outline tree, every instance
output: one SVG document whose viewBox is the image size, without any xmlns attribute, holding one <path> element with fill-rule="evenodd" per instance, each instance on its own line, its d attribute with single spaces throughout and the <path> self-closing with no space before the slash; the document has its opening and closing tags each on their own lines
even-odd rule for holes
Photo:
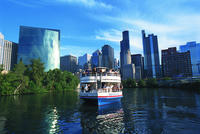
<svg viewBox="0 0 200 134">
<path fill-rule="evenodd" d="M 25 75 L 25 70 L 26 72 L 27 68 L 23 63 L 21 59 L 18 64 L 16 64 L 12 72 L 14 72 L 9 74 L 12 74 L 15 79 L 15 80 L 17 87 L 15 89 L 14 94 L 20 94 L 24 92 L 21 90 L 26 90 L 24 89 L 28 86 L 29 82 L 29 77 Z"/>
<path fill-rule="evenodd" d="M 154 88 L 154 87 L 158 87 L 158 83 L 156 79 L 154 78 L 149 78 L 151 79 L 147 79 L 146 83 L 147 87 Z"/>
<path fill-rule="evenodd" d="M 4 70 L 3 67 L 3 65 L 0 65 L 0 73 Z"/>
<path fill-rule="evenodd" d="M 42 85 L 42 81 L 44 78 L 45 73 L 44 70 L 44 63 L 42 63 L 40 59 L 33 59 L 32 58 L 31 63 L 29 67 L 29 71 L 30 75 L 29 73 L 30 80 L 31 80 L 39 87 L 43 86 Z"/>
<path fill-rule="evenodd" d="M 125 88 L 135 88 L 136 87 L 136 83 L 135 79 L 128 78 L 127 80 L 123 80 L 122 83 Z"/>
<path fill-rule="evenodd" d="M 144 80 L 140 80 L 138 83 L 138 85 L 140 88 L 144 88 L 146 85 L 145 81 Z"/>
</svg>

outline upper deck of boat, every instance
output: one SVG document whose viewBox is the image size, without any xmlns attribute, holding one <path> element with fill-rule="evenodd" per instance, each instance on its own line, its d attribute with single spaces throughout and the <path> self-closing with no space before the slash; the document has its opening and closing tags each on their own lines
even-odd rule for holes
<svg viewBox="0 0 200 134">
<path fill-rule="evenodd" d="M 81 83 L 85 83 L 89 82 L 90 83 L 99 81 L 104 82 L 115 82 L 120 83 L 121 81 L 121 79 L 119 71 L 111 70 L 104 67 L 97 67 L 99 68 L 95 68 L 92 70 L 86 70 L 81 72 L 80 79 Z"/>
</svg>

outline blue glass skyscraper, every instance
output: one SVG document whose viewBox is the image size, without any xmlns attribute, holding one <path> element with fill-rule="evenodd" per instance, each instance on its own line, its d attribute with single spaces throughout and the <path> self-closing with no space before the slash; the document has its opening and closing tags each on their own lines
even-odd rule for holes
<svg viewBox="0 0 200 134">
<path fill-rule="evenodd" d="M 96 51 L 92 53 L 91 62 L 93 68 L 96 67 L 101 67 L 101 62 L 102 54 L 100 50 L 96 50 Z"/>
<path fill-rule="evenodd" d="M 30 64 L 30 60 L 33 59 L 40 58 L 40 60 L 44 63 L 45 69 L 45 71 L 47 71 L 51 69 L 60 68 L 60 32 L 59 30 L 44 28 L 39 28 L 23 26 L 20 26 L 19 40 L 18 55 L 18 63 L 21 58 L 24 64 Z"/>
<path fill-rule="evenodd" d="M 148 37 L 146 37 L 145 32 L 146 31 L 142 30 L 143 47 L 144 57 L 144 69 L 145 77 L 150 78 L 156 78 L 161 77 L 161 70 L 160 65 L 159 54 L 158 43 L 157 36 L 156 36 L 153 34 L 148 35 Z"/>
<path fill-rule="evenodd" d="M 193 42 L 189 42 L 185 45 L 181 45 L 180 48 L 180 52 L 185 52 L 190 51 L 191 59 L 192 68 L 192 72 L 193 76 L 200 76 L 200 43 Z"/>
</svg>

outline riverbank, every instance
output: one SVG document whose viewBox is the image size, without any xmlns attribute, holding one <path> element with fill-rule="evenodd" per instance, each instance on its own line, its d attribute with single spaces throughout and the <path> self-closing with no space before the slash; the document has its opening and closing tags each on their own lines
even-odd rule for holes
<svg viewBox="0 0 200 134">
<path fill-rule="evenodd" d="M 6 74 L 2 74 L 1 72 L 4 70 L 0 69 L 0 93 L 1 96 L 6 95 L 18 95 L 29 94 L 46 93 L 44 92 L 62 91 L 76 89 L 79 83 L 79 79 L 74 75 L 71 73 L 66 71 L 62 71 L 59 69 L 50 70 L 47 72 L 44 71 L 44 64 L 38 59 L 35 59 L 31 60 L 31 64 L 28 66 L 24 65 L 22 61 L 15 65 L 15 68 L 11 71 L 10 71 Z"/>
<path fill-rule="evenodd" d="M 151 79 L 141 80 L 137 82 L 135 81 L 137 80 L 127 79 L 129 80 L 122 81 L 124 87 L 127 88 L 175 88 L 191 90 L 199 90 L 200 92 L 200 80 L 198 79 L 183 79 L 179 80 L 163 79 L 158 79 L 160 80 L 155 79 Z"/>
</svg>

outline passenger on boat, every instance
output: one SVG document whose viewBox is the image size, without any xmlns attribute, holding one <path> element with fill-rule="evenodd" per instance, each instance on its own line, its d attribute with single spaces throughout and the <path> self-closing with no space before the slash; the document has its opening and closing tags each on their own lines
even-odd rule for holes
<svg viewBox="0 0 200 134">
<path fill-rule="evenodd" d="M 85 87 L 86 88 L 84 88 L 86 92 L 88 92 L 88 88 L 87 83 Z"/>
<path fill-rule="evenodd" d="M 92 91 L 91 90 L 91 86 L 92 85 L 88 84 L 88 92 Z"/>
</svg>

